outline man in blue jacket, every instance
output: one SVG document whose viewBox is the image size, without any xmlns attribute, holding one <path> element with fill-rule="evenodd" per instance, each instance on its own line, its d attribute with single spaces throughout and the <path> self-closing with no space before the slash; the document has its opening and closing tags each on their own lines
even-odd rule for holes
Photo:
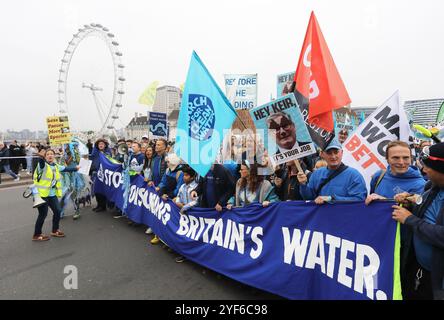
<svg viewBox="0 0 444 320">
<path fill-rule="evenodd" d="M 364 179 L 360 173 L 356 169 L 346 166 L 342 162 L 343 151 L 341 145 L 335 138 L 321 153 L 321 157 L 327 162 L 327 166 L 319 169 L 313 172 L 308 183 L 306 174 L 300 171 L 297 176 L 300 184 L 299 188 L 300 193 L 304 200 L 315 200 L 315 204 L 322 204 L 334 200 L 341 200 L 356 201 L 365 200 L 367 195 L 367 191 Z"/>
<path fill-rule="evenodd" d="M 219 212 L 223 211 L 223 207 L 226 207 L 228 201 L 234 193 L 235 189 L 235 183 L 234 179 L 226 168 L 220 164 L 213 164 L 210 170 L 205 177 L 200 177 L 198 187 L 191 193 L 193 197 L 199 196 L 199 207 L 208 208 L 215 208 Z"/>
<path fill-rule="evenodd" d="M 413 206 L 411 211 L 397 205 L 393 206 L 393 219 L 407 226 L 407 233 L 404 239 L 401 250 L 401 269 L 402 293 L 404 299 L 435 299 L 444 300 L 444 143 L 439 143 L 429 147 L 424 148 L 420 156 L 420 160 L 424 166 L 424 170 L 432 183 L 432 188 L 427 190 L 422 196 L 423 200 L 421 204 Z M 406 201 L 410 195 L 406 192 L 394 196 L 396 201 L 407 205 Z"/>
<path fill-rule="evenodd" d="M 411 166 L 412 160 L 411 151 L 409 145 L 405 142 L 396 140 L 389 143 L 386 149 L 386 158 L 389 165 L 386 170 L 379 170 L 372 178 L 370 185 L 370 194 L 366 200 L 367 206 L 372 200 L 380 199 L 393 198 L 395 194 L 406 192 L 410 194 L 422 194 L 424 190 L 425 181 L 422 176 L 421 172 L 415 167 Z"/>
</svg>

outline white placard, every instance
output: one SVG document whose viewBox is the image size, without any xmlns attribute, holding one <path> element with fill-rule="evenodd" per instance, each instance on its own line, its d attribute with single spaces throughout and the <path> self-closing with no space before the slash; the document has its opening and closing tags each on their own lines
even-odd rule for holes
<svg viewBox="0 0 444 320">
<path fill-rule="evenodd" d="M 89 172 L 92 164 L 92 160 L 89 160 L 81 158 L 79 164 L 80 168 L 77 172 L 85 175 L 89 175 Z"/>
<path fill-rule="evenodd" d="M 224 74 L 225 80 L 226 95 L 229 100 L 234 108 L 238 109 L 248 110 L 257 106 L 257 74 Z"/>
</svg>

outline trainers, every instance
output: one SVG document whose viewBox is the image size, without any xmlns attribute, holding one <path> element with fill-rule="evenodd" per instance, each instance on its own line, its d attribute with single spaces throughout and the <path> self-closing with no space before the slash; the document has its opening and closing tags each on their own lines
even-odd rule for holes
<svg viewBox="0 0 444 320">
<path fill-rule="evenodd" d="M 157 236 L 156 234 L 150 242 L 150 243 L 154 245 L 159 243 L 160 240 Z"/>
<path fill-rule="evenodd" d="M 176 256 L 175 262 L 177 263 L 181 263 L 187 260 L 186 259 L 184 256 L 178 256 L 177 258 Z"/>
<path fill-rule="evenodd" d="M 153 232 L 151 228 L 149 227 L 148 227 L 145 232 L 145 234 L 149 234 L 147 235 L 153 234 Z"/>
<path fill-rule="evenodd" d="M 17 178 L 13 180 L 16 182 L 18 182 L 20 180 L 20 176 L 17 176 Z"/>
<path fill-rule="evenodd" d="M 78 220 L 76 219 L 80 218 L 80 213 L 75 213 L 73 216 L 73 220 Z"/>
<path fill-rule="evenodd" d="M 121 213 L 114 215 L 113 218 L 118 219 L 124 217 Z"/>
</svg>

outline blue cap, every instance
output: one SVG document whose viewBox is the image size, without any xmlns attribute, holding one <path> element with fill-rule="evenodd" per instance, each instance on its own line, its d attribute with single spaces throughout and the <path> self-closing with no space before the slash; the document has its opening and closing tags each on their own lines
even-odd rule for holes
<svg viewBox="0 0 444 320">
<path fill-rule="evenodd" d="M 324 151 L 329 151 L 327 150 L 333 149 L 342 150 L 342 146 L 336 138 L 334 138 L 328 145 L 328 146 L 324 148 Z"/>
</svg>

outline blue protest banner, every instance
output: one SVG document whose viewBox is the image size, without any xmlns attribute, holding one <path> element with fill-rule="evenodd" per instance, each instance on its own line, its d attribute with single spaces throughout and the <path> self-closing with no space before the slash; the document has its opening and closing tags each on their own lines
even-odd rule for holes
<svg viewBox="0 0 444 320">
<path fill-rule="evenodd" d="M 212 209 L 195 208 L 181 215 L 178 208 L 171 200 L 165 201 L 137 175 L 132 181 L 129 196 L 127 215 L 133 221 L 149 225 L 162 240 L 176 252 L 199 264 L 243 283 L 292 299 L 340 299 L 375 300 L 400 299 L 399 270 L 399 241 L 396 222 L 391 218 L 392 202 L 376 202 L 368 206 L 361 202 L 356 202 L 319 205 L 297 201 L 277 202 L 265 208 L 258 204 L 219 213 Z M 97 177 L 95 191 L 110 197 L 118 206 L 123 203 L 117 199 L 122 196 L 119 171 L 112 173 L 112 169 L 118 169 L 105 158 L 101 156 L 101 168 L 103 175 Z"/>
<path fill-rule="evenodd" d="M 167 117 L 166 113 L 154 112 L 148 112 L 149 126 L 149 131 L 153 139 L 167 138 L 168 134 L 167 129 Z"/>
</svg>

